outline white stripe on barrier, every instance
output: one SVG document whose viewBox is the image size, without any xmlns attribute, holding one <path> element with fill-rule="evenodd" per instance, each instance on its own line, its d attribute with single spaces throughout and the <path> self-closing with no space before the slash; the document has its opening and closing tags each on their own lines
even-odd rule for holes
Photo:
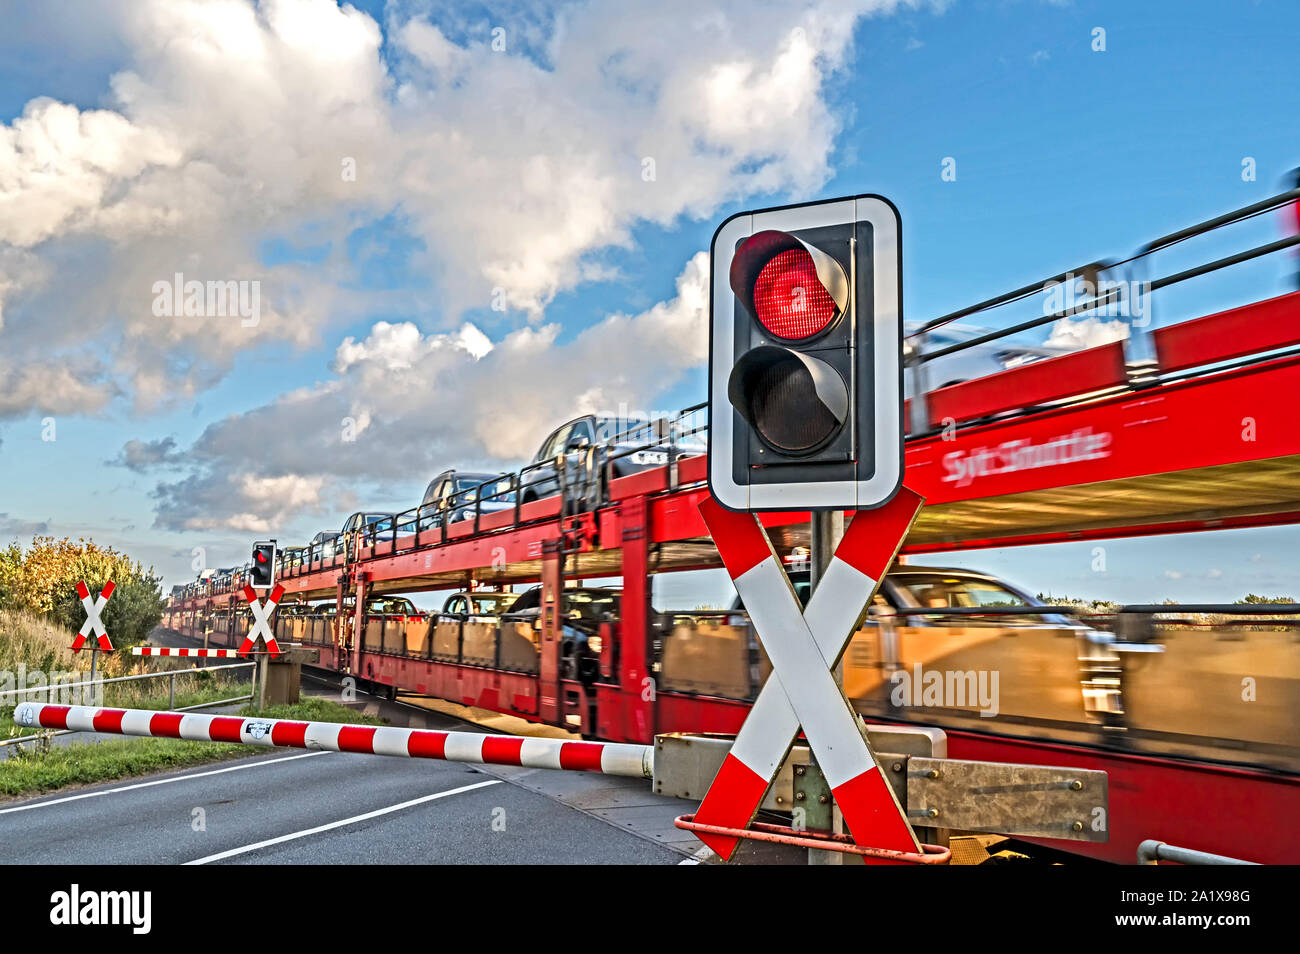
<svg viewBox="0 0 1300 954">
<path fill-rule="evenodd" d="M 138 656 L 157 657 L 207 658 L 239 658 L 239 651 L 234 649 L 209 649 L 174 647 L 135 646 L 131 648 L 131 653 Z"/>
</svg>

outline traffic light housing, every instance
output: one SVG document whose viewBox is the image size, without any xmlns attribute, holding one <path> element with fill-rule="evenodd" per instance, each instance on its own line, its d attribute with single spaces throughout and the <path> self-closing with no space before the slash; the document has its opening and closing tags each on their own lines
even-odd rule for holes
<svg viewBox="0 0 1300 954">
<path fill-rule="evenodd" d="M 251 585 L 255 588 L 271 588 L 274 584 L 276 548 L 276 541 L 259 541 L 254 544 L 252 556 Z"/>
<path fill-rule="evenodd" d="M 716 231 L 711 247 L 709 488 L 719 503 L 732 510 L 871 509 L 892 499 L 902 481 L 902 335 L 900 225 L 897 210 L 881 196 L 864 196 L 740 213 L 729 218 Z"/>
</svg>

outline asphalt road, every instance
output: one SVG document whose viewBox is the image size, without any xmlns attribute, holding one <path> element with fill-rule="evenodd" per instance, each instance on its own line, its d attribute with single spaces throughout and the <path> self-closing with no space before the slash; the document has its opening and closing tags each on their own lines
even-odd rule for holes
<svg viewBox="0 0 1300 954">
<path fill-rule="evenodd" d="M 404 863 L 679 864 L 683 855 L 550 798 L 467 765 L 334 753 L 277 752 L 138 780 L 103 784 L 26 801 L 0 803 L 0 860 L 7 864 L 268 864 Z"/>
</svg>

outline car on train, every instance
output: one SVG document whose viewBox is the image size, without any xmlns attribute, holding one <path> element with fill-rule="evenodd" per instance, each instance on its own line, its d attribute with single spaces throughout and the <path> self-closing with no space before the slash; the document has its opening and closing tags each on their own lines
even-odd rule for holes
<svg viewBox="0 0 1300 954">
<path fill-rule="evenodd" d="M 475 590 L 453 593 L 445 599 L 441 614 L 460 617 L 473 616 L 502 616 L 519 598 L 520 594 L 501 591 Z"/>
<path fill-rule="evenodd" d="M 1018 606 L 1033 607 L 1046 605 L 1038 598 L 990 574 L 964 568 L 934 567 L 896 563 L 889 569 L 873 602 L 877 614 L 892 613 L 913 621 L 913 625 L 940 625 L 952 616 L 942 614 L 944 609 L 1004 608 Z M 1070 625 L 1079 621 L 1057 614 L 1028 614 L 1022 615 L 998 615 L 997 620 L 1019 624 L 1050 623 L 1054 625 Z M 806 604 L 811 592 L 811 571 L 796 564 L 788 567 L 788 576 L 802 604 Z M 731 609 L 743 612 L 743 604 L 738 595 Z M 935 613 L 923 613 L 924 609 L 934 609 Z"/>
<path fill-rule="evenodd" d="M 511 509 L 515 506 L 515 497 L 508 475 L 497 473 L 460 471 L 450 468 L 437 475 L 428 485 L 421 501 L 418 521 L 420 530 L 427 530 L 433 527 L 473 519 L 476 513 L 485 514 Z"/>
<path fill-rule="evenodd" d="M 560 488 L 559 460 L 563 457 L 566 487 L 575 500 L 591 496 L 599 480 L 617 478 L 663 466 L 672 460 L 706 453 L 706 443 L 700 435 L 670 435 L 664 426 L 646 417 L 585 415 L 567 422 L 549 434 L 539 448 L 532 461 L 520 474 L 520 501 L 525 503 L 556 494 Z"/>
<path fill-rule="evenodd" d="M 600 673 L 600 654 L 602 650 L 601 624 L 615 622 L 619 617 L 621 590 L 609 588 L 566 588 L 563 592 L 561 662 L 562 678 L 576 679 L 587 685 L 594 683 Z M 542 587 L 538 584 L 518 596 L 500 617 L 502 628 L 523 623 L 540 632 Z"/>
<path fill-rule="evenodd" d="M 394 523 L 395 514 L 388 512 L 356 512 L 348 517 L 335 539 L 337 550 L 337 545 L 358 535 L 365 534 L 365 546 L 376 542 L 392 542 L 396 537 L 396 529 Z"/>
</svg>

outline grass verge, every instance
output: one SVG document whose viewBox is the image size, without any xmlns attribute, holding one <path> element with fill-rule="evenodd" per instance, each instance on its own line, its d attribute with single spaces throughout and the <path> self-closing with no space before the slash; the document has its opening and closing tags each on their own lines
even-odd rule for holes
<svg viewBox="0 0 1300 954">
<path fill-rule="evenodd" d="M 103 741 L 54 745 L 43 751 L 24 751 L 0 762 L 0 796 L 12 797 L 46 793 L 67 787 L 136 776 L 240 757 L 265 754 L 277 750 L 237 744 L 146 738 L 124 738 Z M 303 697 L 298 704 L 272 707 L 258 713 L 252 706 L 242 709 L 240 715 L 295 720 L 380 725 L 383 721 L 362 715 L 357 711 L 320 697 Z"/>
</svg>

